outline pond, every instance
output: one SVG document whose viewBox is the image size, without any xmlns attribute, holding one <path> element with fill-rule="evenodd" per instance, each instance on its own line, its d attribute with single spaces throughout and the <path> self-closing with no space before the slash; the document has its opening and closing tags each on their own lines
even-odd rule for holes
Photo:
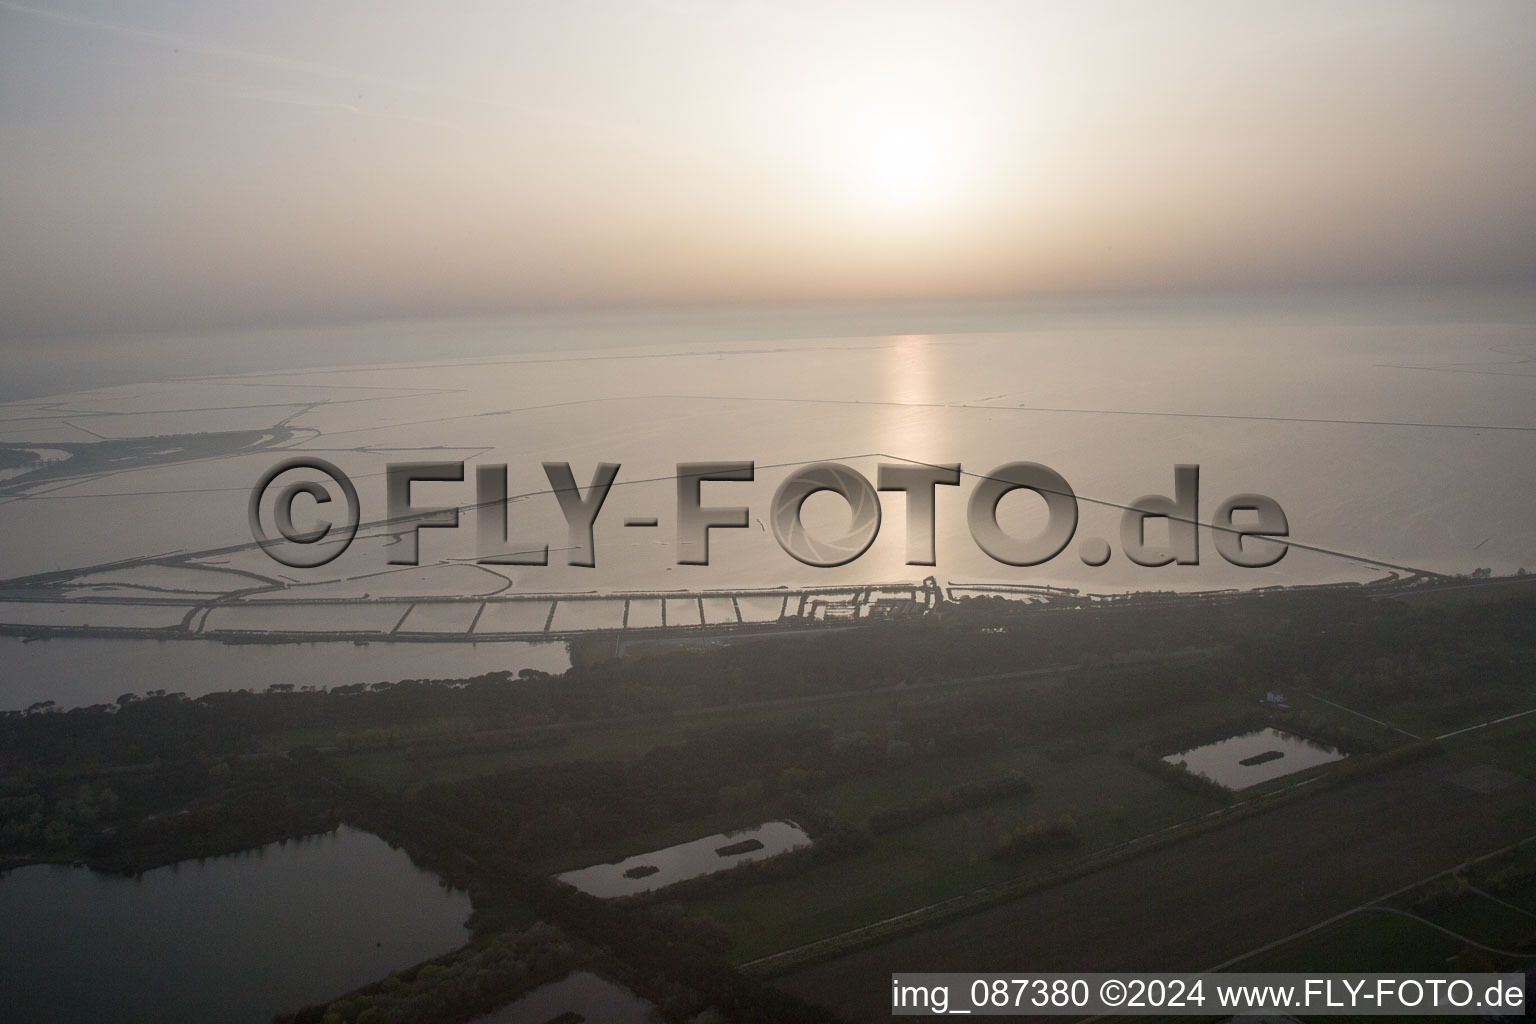
<svg viewBox="0 0 1536 1024">
<path fill-rule="evenodd" d="M 594 1024 L 654 1024 L 663 1020 L 651 1004 L 622 987 L 588 971 L 576 971 L 560 980 L 542 986 L 491 1014 L 476 1019 L 472 1024 L 544 1024 L 572 1014 Z M 570 1015 L 564 1020 L 575 1020 Z"/>
<path fill-rule="evenodd" d="M 557 875 L 558 879 L 592 895 L 605 898 L 640 894 L 687 879 L 731 868 L 739 864 L 764 859 L 811 843 L 809 836 L 795 823 L 775 820 L 753 828 L 713 835 L 627 858 L 616 863 L 597 865 Z"/>
<path fill-rule="evenodd" d="M 1162 758 L 1170 764 L 1184 763 L 1188 771 L 1208 778 L 1235 791 L 1342 759 L 1345 755 L 1338 749 L 1271 728 L 1264 728 Z"/>
<path fill-rule="evenodd" d="M 275 1013 L 330 998 L 465 943 L 470 902 L 375 836 L 345 826 L 329 834 L 273 844 L 241 854 L 180 863 L 131 878 L 100 874 L 81 867 L 34 865 L 0 875 L 0 1015 L 9 1024 L 53 1024 L 64 1021 L 111 1021 L 127 1024 L 196 1021 L 206 1024 L 266 1024 Z"/>
</svg>

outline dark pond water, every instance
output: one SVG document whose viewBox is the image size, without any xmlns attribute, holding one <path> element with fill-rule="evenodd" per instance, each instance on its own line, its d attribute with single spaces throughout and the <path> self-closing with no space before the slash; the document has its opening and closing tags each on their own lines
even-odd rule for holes
<svg viewBox="0 0 1536 1024">
<path fill-rule="evenodd" d="M 331 997 L 414 963 L 447 952 L 466 941 L 469 901 L 371 834 L 344 827 L 335 832 L 232 856 L 185 862 L 130 878 L 98 874 L 84 868 L 48 865 L 20 868 L 0 877 L 0 1017 L 7 1024 L 61 1024 L 69 1022 L 264 1024 L 277 1012 Z"/>
<path fill-rule="evenodd" d="M 1270 780 L 1342 759 L 1345 755 L 1334 748 L 1270 728 L 1265 728 L 1164 757 L 1165 761 L 1176 764 L 1183 762 L 1189 771 L 1205 776 L 1233 790 L 1240 790 Z"/>
</svg>

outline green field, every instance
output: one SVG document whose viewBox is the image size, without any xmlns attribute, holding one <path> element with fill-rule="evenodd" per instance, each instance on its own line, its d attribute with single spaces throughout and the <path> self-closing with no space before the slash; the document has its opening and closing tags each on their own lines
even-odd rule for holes
<svg viewBox="0 0 1536 1024">
<path fill-rule="evenodd" d="M 1012 752 L 945 765 L 947 779 L 956 782 L 998 774 L 1004 767 L 1024 770 L 1036 791 L 875 837 L 873 849 L 859 857 L 823 865 L 792 878 L 776 880 L 688 904 L 725 927 L 734 940 L 733 955 L 744 961 L 840 933 L 1001 882 L 1051 874 L 1077 858 L 1211 811 L 1217 804 L 1174 788 L 1108 754 L 1093 755 L 1064 765 L 1054 765 L 1036 753 Z M 924 782 L 932 782 L 920 764 L 907 773 L 841 785 L 825 794 L 827 805 L 854 820 L 876 808 L 921 795 Z M 1015 828 L 1062 815 L 1071 812 L 1079 822 L 1082 844 L 1075 849 L 1053 851 L 1008 864 L 990 858 L 1000 840 Z"/>
<path fill-rule="evenodd" d="M 1208 812 L 1218 804 L 1174 788 L 1106 752 L 1060 764 L 1029 748 L 1009 748 L 972 757 L 916 761 L 900 768 L 817 791 L 815 800 L 846 820 L 860 824 L 874 810 L 922 798 L 954 786 L 1020 771 L 1035 790 L 876 837 L 869 853 L 821 866 L 793 878 L 772 881 L 689 904 L 725 926 L 734 939 L 737 958 L 748 959 L 1004 881 L 1048 873 L 1079 857 Z M 718 832 L 747 827 L 787 815 L 781 803 L 773 802 L 739 808 L 566 853 L 539 866 L 550 873 L 619 859 Z M 1005 865 L 990 858 L 999 841 L 1013 829 L 1065 813 L 1079 818 L 1082 846 Z M 563 760 L 570 756 L 570 747 L 540 753 Z"/>
<path fill-rule="evenodd" d="M 722 925 L 733 941 L 733 957 L 740 963 L 864 926 L 1001 883 L 1045 881 L 1082 858 L 1202 817 L 1222 805 L 1207 796 L 1192 794 L 1133 766 L 1122 753 L 1140 746 L 1164 747 L 1168 737 L 1222 724 L 1254 710 L 1251 699 L 1220 694 L 1198 706 L 1164 709 L 1045 741 L 1007 743 L 970 754 L 918 757 L 812 791 L 811 799 L 851 825 L 863 825 L 874 812 L 917 803 L 959 787 L 1019 773 L 1033 790 L 875 836 L 870 850 L 855 857 L 821 864 L 793 877 L 760 881 L 749 887 L 690 899 L 685 906 Z M 542 743 L 526 735 L 485 738 L 488 749 L 391 748 L 335 755 L 344 770 L 374 785 L 399 789 L 575 760 L 632 762 L 656 748 L 681 743 L 692 733 L 745 722 L 808 722 L 840 732 L 878 732 L 895 716 L 1011 692 L 1007 681 L 957 687 L 869 694 L 811 702 L 716 711 L 705 715 L 602 723 L 546 734 Z M 561 853 L 537 867 L 552 874 L 786 816 L 782 801 L 772 799 Z M 1017 829 L 1065 816 L 1076 821 L 1080 844 L 1003 863 L 991 857 L 1001 841 Z M 1015 688 L 1020 702 L 1048 688 L 1039 680 Z M 434 723 L 437 734 L 453 734 L 453 724 Z M 1322 708 L 1323 713 L 1353 727 L 1345 715 Z M 1295 780 L 1282 779 L 1258 789 L 1283 788 Z"/>
<path fill-rule="evenodd" d="M 1444 971 L 1449 959 L 1462 950 L 1462 944 L 1418 921 L 1377 911 L 1366 911 L 1352 915 L 1316 931 L 1228 966 L 1224 970 L 1234 972 L 1377 972 Z"/>
</svg>

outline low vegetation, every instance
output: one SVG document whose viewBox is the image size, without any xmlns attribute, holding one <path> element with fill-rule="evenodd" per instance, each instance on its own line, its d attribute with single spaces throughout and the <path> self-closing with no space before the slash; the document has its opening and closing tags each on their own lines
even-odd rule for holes
<svg viewBox="0 0 1536 1024">
<path fill-rule="evenodd" d="M 1009 797 L 1026 795 L 1034 789 L 1021 774 L 1013 773 L 1002 777 L 959 785 L 920 800 L 873 812 L 868 819 L 868 830 L 877 835 L 908 827 L 930 819 L 985 805 Z"/>
</svg>

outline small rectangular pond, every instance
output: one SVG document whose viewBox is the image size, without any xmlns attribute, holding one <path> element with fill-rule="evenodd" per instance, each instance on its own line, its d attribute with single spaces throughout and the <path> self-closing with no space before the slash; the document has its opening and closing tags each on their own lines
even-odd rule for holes
<svg viewBox="0 0 1536 1024">
<path fill-rule="evenodd" d="M 1165 762 L 1176 765 L 1182 763 L 1189 772 L 1208 778 L 1235 791 L 1342 759 L 1346 755 L 1335 748 L 1271 728 L 1264 728 L 1164 757 Z"/>
<path fill-rule="evenodd" d="M 605 898 L 641 894 L 687 879 L 731 868 L 739 864 L 763 859 L 812 843 L 809 837 L 798 825 L 785 821 L 774 821 L 749 829 L 713 835 L 627 858 L 616 863 L 596 865 L 559 874 L 558 879 L 592 895 Z"/>
</svg>

